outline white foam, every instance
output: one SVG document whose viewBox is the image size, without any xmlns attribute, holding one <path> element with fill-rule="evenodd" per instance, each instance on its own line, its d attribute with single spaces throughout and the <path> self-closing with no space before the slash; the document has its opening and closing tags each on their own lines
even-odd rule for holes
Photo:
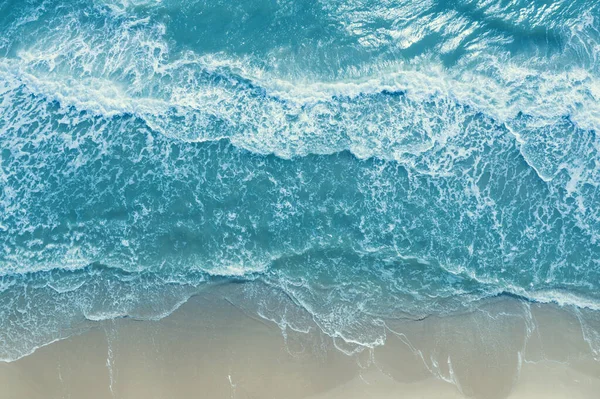
<svg viewBox="0 0 600 399">
<path fill-rule="evenodd" d="M 536 302 L 543 303 L 554 303 L 563 307 L 574 307 L 582 309 L 587 309 L 596 311 L 600 310 L 600 301 L 575 294 L 567 291 L 551 290 L 546 290 L 528 291 L 517 287 L 513 287 L 512 292 Z"/>
<path fill-rule="evenodd" d="M 220 277 L 239 277 L 248 276 L 255 273 L 259 273 L 263 272 L 267 269 L 267 265 L 263 265 L 255 264 L 251 265 L 235 264 L 227 264 L 214 268 L 203 269 L 211 276 Z"/>
</svg>

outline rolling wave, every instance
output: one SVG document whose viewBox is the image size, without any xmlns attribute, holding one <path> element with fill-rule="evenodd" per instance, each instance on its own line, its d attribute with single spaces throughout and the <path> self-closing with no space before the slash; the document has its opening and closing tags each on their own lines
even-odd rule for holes
<svg viewBox="0 0 600 399">
<path fill-rule="evenodd" d="M 23 4 L 0 2 L 0 24 L 6 33 L 0 41 L 0 276 L 0 323 L 9 334 L 0 337 L 0 359 L 13 360 L 97 320 L 128 316 L 148 319 L 163 317 L 203 287 L 219 281 L 254 281 L 272 288 L 270 301 L 282 294 L 296 306 L 290 316 L 270 314 L 268 306 L 257 310 L 262 317 L 301 331 L 308 316 L 326 333 L 343 340 L 349 348 L 381 344 L 383 319 L 403 317 L 416 318 L 467 310 L 484 299 L 504 294 L 598 311 L 600 271 L 600 224 L 599 195 L 600 151 L 599 26 L 595 8 L 572 2 L 452 2 L 292 1 L 243 3 L 161 0 L 107 0 L 94 4 L 48 0 Z"/>
</svg>

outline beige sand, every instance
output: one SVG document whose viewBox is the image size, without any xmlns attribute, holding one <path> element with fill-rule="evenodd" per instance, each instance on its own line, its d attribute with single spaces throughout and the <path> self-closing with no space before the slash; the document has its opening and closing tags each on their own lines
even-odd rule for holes
<svg viewBox="0 0 600 399">
<path fill-rule="evenodd" d="M 285 338 L 278 326 L 244 311 L 235 301 L 236 285 L 224 285 L 191 299 L 172 315 L 160 321 L 139 321 L 124 319 L 99 323 L 88 332 L 41 348 L 31 355 L 11 363 L 0 363 L 0 399 L 104 398 L 141 399 L 164 398 L 277 398 L 347 399 L 360 398 L 461 398 L 465 395 L 480 398 L 600 398 L 600 362 L 595 360 L 581 323 L 581 315 L 552 305 L 530 305 L 515 299 L 500 299 L 491 301 L 476 312 L 448 317 L 430 317 L 421 321 L 389 320 L 386 345 L 349 356 L 336 349 L 332 340 L 314 328 L 307 334 L 288 330 Z"/>
</svg>

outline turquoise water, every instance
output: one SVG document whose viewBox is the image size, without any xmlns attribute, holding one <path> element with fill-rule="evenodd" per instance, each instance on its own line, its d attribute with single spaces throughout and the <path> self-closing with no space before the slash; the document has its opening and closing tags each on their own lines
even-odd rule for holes
<svg viewBox="0 0 600 399">
<path fill-rule="evenodd" d="M 593 310 L 600 310 L 600 3 L 596 1 L 425 1 L 309 0 L 195 1 L 173 0 L 31 1 L 0 0 L 0 231 L 0 360 L 14 360 L 45 344 L 75 332 L 82 321 L 129 317 L 154 320 L 170 313 L 193 294 L 213 284 L 257 280 L 288 298 L 326 333 L 351 345 L 372 346 L 382 342 L 381 327 L 387 317 L 422 317 L 468 309 L 484 299 L 502 295 Z M 270 318 L 284 327 L 303 328 L 302 318 L 286 308 L 274 309 L 268 291 L 251 293 L 269 309 Z"/>
</svg>

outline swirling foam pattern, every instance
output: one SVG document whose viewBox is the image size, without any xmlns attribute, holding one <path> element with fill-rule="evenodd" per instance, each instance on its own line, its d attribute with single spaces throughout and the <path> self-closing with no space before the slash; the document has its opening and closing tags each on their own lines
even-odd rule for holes
<svg viewBox="0 0 600 399">
<path fill-rule="evenodd" d="M 600 7 L 599 1 L 524 1 L 249 0 L 244 2 L 190 0 L 0 1 L 0 6 L 0 294 L 0 358 L 9 361 L 22 357 L 39 346 L 67 336 L 90 321 L 126 316 L 150 319 L 163 317 L 200 289 L 218 281 L 258 279 L 286 295 L 326 333 L 354 345 L 377 346 L 384 318 L 421 317 L 468 308 L 482 299 L 503 294 L 595 310 L 600 309 Z M 298 316 L 293 328 L 302 329 L 302 317 Z"/>
</svg>

